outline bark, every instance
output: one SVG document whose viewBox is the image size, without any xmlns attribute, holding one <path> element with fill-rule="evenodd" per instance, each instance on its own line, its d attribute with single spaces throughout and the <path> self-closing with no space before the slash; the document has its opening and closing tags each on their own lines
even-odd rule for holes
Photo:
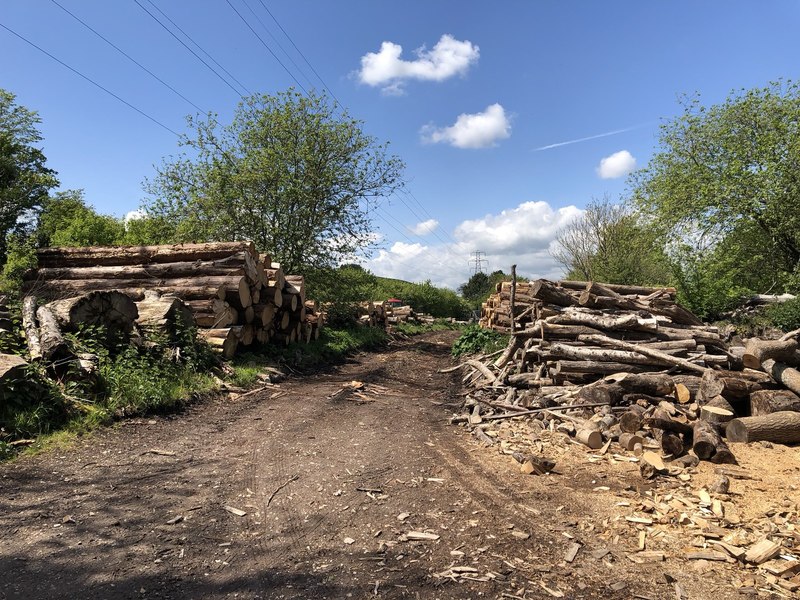
<svg viewBox="0 0 800 600">
<path fill-rule="evenodd" d="M 556 375 L 581 374 L 595 374 L 600 375 L 622 373 L 638 373 L 647 371 L 648 367 L 644 365 L 635 365 L 617 362 L 581 361 L 560 360 L 556 362 L 555 371 Z"/>
<path fill-rule="evenodd" d="M 673 295 L 677 292 L 675 288 L 662 288 L 641 286 L 603 283 L 604 287 L 620 295 L 640 295 L 645 296 L 664 291 L 668 295 Z M 558 282 L 562 287 L 573 290 L 583 291 L 590 282 L 565 280 Z"/>
<path fill-rule="evenodd" d="M 70 356 L 71 352 L 67 343 L 63 336 L 57 321 L 51 310 L 46 306 L 42 306 L 37 309 L 37 318 L 39 325 L 39 329 L 41 345 L 41 356 L 45 361 L 52 362 Z"/>
<path fill-rule="evenodd" d="M 239 335 L 242 327 L 231 327 L 229 328 L 205 329 L 198 330 L 198 335 L 206 341 L 211 346 L 220 352 L 225 359 L 230 359 L 235 355 L 239 342 Z"/>
<path fill-rule="evenodd" d="M 768 358 L 762 365 L 762 368 L 776 381 L 782 384 L 796 394 L 800 394 L 800 371 L 784 364 Z"/>
<path fill-rule="evenodd" d="M 136 305 L 130 297 L 122 293 L 113 291 L 94 291 L 84 295 L 52 302 L 47 305 L 52 312 L 60 326 L 67 331 L 75 331 L 81 326 L 102 326 L 107 328 L 110 332 L 119 331 L 125 334 L 130 333 L 134 322 L 138 317 L 138 311 Z"/>
<path fill-rule="evenodd" d="M 604 403 L 613 406 L 620 404 L 625 394 L 625 390 L 621 386 L 612 384 L 611 385 L 601 384 L 582 387 L 576 397 L 583 403 Z"/>
<path fill-rule="evenodd" d="M 615 340 L 606 336 L 587 336 L 588 339 L 596 343 L 604 343 L 625 350 L 640 354 L 652 360 L 657 360 L 659 364 L 667 364 L 679 366 L 685 369 L 705 373 L 706 368 L 677 357 L 674 357 L 659 350 L 641 347 L 630 343 L 619 340 Z"/>
<path fill-rule="evenodd" d="M 554 360 L 565 359 L 579 361 L 588 361 L 611 362 L 639 365 L 649 365 L 661 367 L 671 365 L 671 361 L 644 355 L 629 351 L 604 348 L 599 348 L 580 346 L 571 346 L 559 343 L 553 343 L 542 347 L 538 350 L 543 359 Z"/>
<path fill-rule="evenodd" d="M 577 299 L 567 291 L 546 280 L 540 279 L 532 283 L 531 291 L 531 295 L 547 303 L 559 306 L 573 306 L 577 304 Z"/>
<path fill-rule="evenodd" d="M 789 390 L 762 390 L 754 392 L 750 396 L 750 412 L 751 416 L 759 416 L 776 412 L 787 411 L 800 412 L 800 396 Z"/>
<path fill-rule="evenodd" d="M 764 340 L 753 338 L 747 341 L 745 348 L 745 352 L 742 357 L 743 362 L 746 367 L 758 369 L 765 360 L 771 359 L 791 365 L 795 359 L 798 346 L 798 341 L 793 338 L 785 340 Z"/>
<path fill-rule="evenodd" d="M 726 433 L 728 440 L 735 442 L 767 441 L 788 444 L 800 442 L 800 412 L 788 411 L 782 411 L 764 415 L 745 417 L 732 420 L 727 426 Z"/>
<path fill-rule="evenodd" d="M 672 394 L 674 390 L 674 383 L 671 377 L 665 374 L 644 374 L 622 373 L 609 379 L 621 387 L 627 392 L 638 392 L 653 396 L 666 396 Z"/>
<path fill-rule="evenodd" d="M 102 265 L 138 265 L 150 263 L 169 263 L 200 260 L 209 261 L 223 259 L 240 252 L 246 252 L 257 258 L 253 242 L 239 241 L 237 242 L 220 242 L 147 246 L 86 247 L 76 248 L 44 248 L 37 251 L 38 263 L 40 267 L 53 268 L 64 266 L 87 267 Z"/>
<path fill-rule="evenodd" d="M 38 327 L 36 320 L 37 302 L 35 296 L 26 296 L 23 301 L 22 310 L 22 320 L 23 328 L 27 342 L 29 355 L 32 360 L 39 360 L 42 356 L 41 340 Z"/>
<path fill-rule="evenodd" d="M 181 300 L 175 297 L 149 298 L 136 303 L 138 314 L 137 322 L 145 331 L 158 332 L 168 335 L 172 340 L 180 332 L 191 326 L 195 322 L 191 309 Z"/>
<path fill-rule="evenodd" d="M 556 316 L 550 317 L 546 320 L 548 323 L 570 325 L 582 325 L 595 328 L 609 330 L 636 330 L 655 331 L 657 327 L 656 319 L 641 317 L 637 314 L 630 313 L 617 315 L 611 315 L 582 308 L 568 308 Z"/>
<path fill-rule="evenodd" d="M 717 429 L 714 425 L 702 420 L 697 420 L 694 425 L 693 434 L 693 444 L 692 448 L 695 454 L 702 460 L 709 460 L 715 463 L 735 463 L 735 457 L 720 436 Z"/>
</svg>

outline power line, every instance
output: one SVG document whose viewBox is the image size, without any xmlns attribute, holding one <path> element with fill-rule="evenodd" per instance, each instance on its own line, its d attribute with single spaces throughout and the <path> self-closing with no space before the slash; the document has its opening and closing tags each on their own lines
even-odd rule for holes
<svg viewBox="0 0 800 600">
<path fill-rule="evenodd" d="M 163 123 L 122 98 L 113 92 L 69 65 L 15 31 L 0 22 L 0 27 L 41 52 L 71 71 L 124 104 L 138 113 L 177 137 L 181 137 L 180 134 Z"/>
<path fill-rule="evenodd" d="M 161 15 L 174 27 L 183 35 L 201 52 L 218 67 L 240 87 L 246 91 L 250 96 L 252 92 L 210 54 L 206 51 L 185 31 L 172 19 L 153 2 L 153 0 L 148 0 L 151 6 Z"/>
<path fill-rule="evenodd" d="M 239 97 L 244 95 L 238 90 L 226 79 L 210 65 L 163 23 L 151 12 L 147 8 L 143 6 L 139 0 L 133 0 L 136 4 L 154 20 L 166 31 L 199 60 L 233 91 Z"/>
<path fill-rule="evenodd" d="M 167 88 L 191 105 L 200 112 L 206 112 L 184 95 L 136 60 L 131 56 L 97 31 L 88 24 L 55 0 L 50 1 L 58 7 L 117 51 Z"/>
<path fill-rule="evenodd" d="M 308 97 L 309 93 L 294 75 L 278 57 L 266 43 L 263 39 L 234 6 L 229 0 L 224 0 L 237 15 L 247 27 L 256 37 L 270 54 L 302 90 Z"/>
<path fill-rule="evenodd" d="M 292 45 L 322 84 L 325 89 L 336 102 L 339 106 L 343 106 L 341 103 L 327 85 L 323 79 L 295 43 L 291 37 L 268 8 L 263 0 L 259 0 L 259 2 Z"/>
</svg>

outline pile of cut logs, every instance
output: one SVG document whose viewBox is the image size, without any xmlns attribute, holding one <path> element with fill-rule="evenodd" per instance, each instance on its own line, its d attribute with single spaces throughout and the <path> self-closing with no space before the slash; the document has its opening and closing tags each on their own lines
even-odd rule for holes
<svg viewBox="0 0 800 600">
<path fill-rule="evenodd" d="M 361 324 L 367 326 L 385 328 L 387 323 L 387 314 L 390 307 L 386 301 L 365 301 L 358 304 L 358 319 Z"/>
<path fill-rule="evenodd" d="M 691 462 L 699 459 L 729 464 L 737 461 L 726 442 L 770 441 L 784 443 L 800 443 L 800 355 L 796 330 L 775 341 L 752 339 L 744 346 L 729 347 L 717 327 L 707 325 L 675 301 L 675 290 L 568 281 L 554 282 L 539 280 L 531 282 L 502 282 L 484 306 L 480 324 L 512 334 L 507 348 L 493 355 L 467 361 L 458 366 L 469 369 L 463 380 L 474 387 L 465 404 L 466 413 L 453 419 L 474 426 L 476 436 L 481 437 L 481 423 L 517 417 L 534 418 L 570 433 L 577 441 L 595 449 L 612 442 L 651 459 L 642 461 L 642 473 L 652 477 L 665 469 L 665 461 Z"/>
<path fill-rule="evenodd" d="M 47 248 L 37 251 L 39 268 L 28 273 L 23 289 L 26 297 L 25 331 L 48 330 L 48 313 L 52 313 L 56 325 L 71 331 L 83 325 L 100 325 L 129 332 L 135 321 L 140 327 L 174 331 L 181 320 L 193 321 L 199 329 L 199 334 L 230 358 L 239 345 L 248 346 L 255 342 L 287 343 L 317 337 L 325 319 L 313 302 L 306 299 L 304 276 L 284 274 L 279 264 L 273 263 L 268 255 L 259 255 L 252 242 L 220 242 L 213 243 L 115 247 Z"/>
</svg>

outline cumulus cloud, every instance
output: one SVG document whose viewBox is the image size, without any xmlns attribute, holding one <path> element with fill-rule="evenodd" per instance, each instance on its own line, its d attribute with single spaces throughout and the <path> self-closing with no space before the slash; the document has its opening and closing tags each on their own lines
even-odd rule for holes
<svg viewBox="0 0 800 600">
<path fill-rule="evenodd" d="M 135 209 L 137 210 L 130 211 L 124 216 L 123 221 L 126 225 L 131 221 L 146 218 L 148 216 L 146 211 L 142 209 Z"/>
<path fill-rule="evenodd" d="M 495 103 L 482 112 L 474 114 L 461 114 L 452 126 L 438 128 L 430 124 L 421 129 L 422 140 L 427 143 L 447 143 L 455 147 L 472 149 L 492 147 L 500 140 L 510 137 L 511 131 L 511 125 L 503 107 L 499 103 Z"/>
<path fill-rule="evenodd" d="M 395 94 L 402 93 L 404 82 L 411 79 L 427 81 L 441 81 L 457 75 L 462 75 L 479 59 L 479 47 L 466 40 L 460 41 L 448 34 L 444 34 L 432 49 L 428 50 L 423 46 L 414 51 L 416 60 L 402 60 L 402 46 L 385 40 L 377 53 L 369 52 L 361 57 L 361 68 L 357 75 L 361 82 L 374 87 L 382 87 L 385 93 Z"/>
<path fill-rule="evenodd" d="M 439 221 L 435 219 L 431 219 L 418 223 L 412 228 L 410 228 L 412 233 L 416 235 L 421 236 L 429 234 L 436 230 L 439 224 Z"/>
<path fill-rule="evenodd" d="M 546 202 L 526 202 L 514 208 L 473 220 L 463 221 L 453 232 L 455 243 L 445 245 L 396 242 L 387 249 L 381 249 L 374 257 L 361 263 L 377 275 L 419 282 L 429 279 L 436 285 L 456 289 L 468 280 L 475 266 L 470 263 L 471 253 L 477 250 L 484 252 L 484 271 L 489 272 L 500 269 L 508 273 L 512 264 L 516 264 L 518 273 L 525 277 L 557 279 L 563 275 L 563 267 L 553 259 L 550 252 L 559 229 L 581 214 L 581 210 L 573 206 L 554 209 Z"/>
<path fill-rule="evenodd" d="M 636 159 L 626 150 L 622 150 L 602 159 L 596 170 L 598 175 L 604 179 L 610 179 L 622 177 L 633 171 L 636 167 Z"/>
</svg>

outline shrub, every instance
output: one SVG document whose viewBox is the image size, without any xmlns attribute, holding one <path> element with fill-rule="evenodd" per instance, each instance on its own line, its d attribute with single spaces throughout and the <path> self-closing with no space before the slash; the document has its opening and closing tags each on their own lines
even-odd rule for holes
<svg viewBox="0 0 800 600">
<path fill-rule="evenodd" d="M 768 318 L 774 326 L 786 331 L 792 330 L 800 328 L 800 297 L 786 302 L 771 306 L 767 309 L 766 314 Z"/>
<path fill-rule="evenodd" d="M 457 357 L 467 354 L 487 353 L 491 353 L 505 347 L 508 343 L 508 336 L 488 329 L 481 328 L 476 325 L 469 325 L 454 343 L 452 347 L 452 356 Z"/>
</svg>

